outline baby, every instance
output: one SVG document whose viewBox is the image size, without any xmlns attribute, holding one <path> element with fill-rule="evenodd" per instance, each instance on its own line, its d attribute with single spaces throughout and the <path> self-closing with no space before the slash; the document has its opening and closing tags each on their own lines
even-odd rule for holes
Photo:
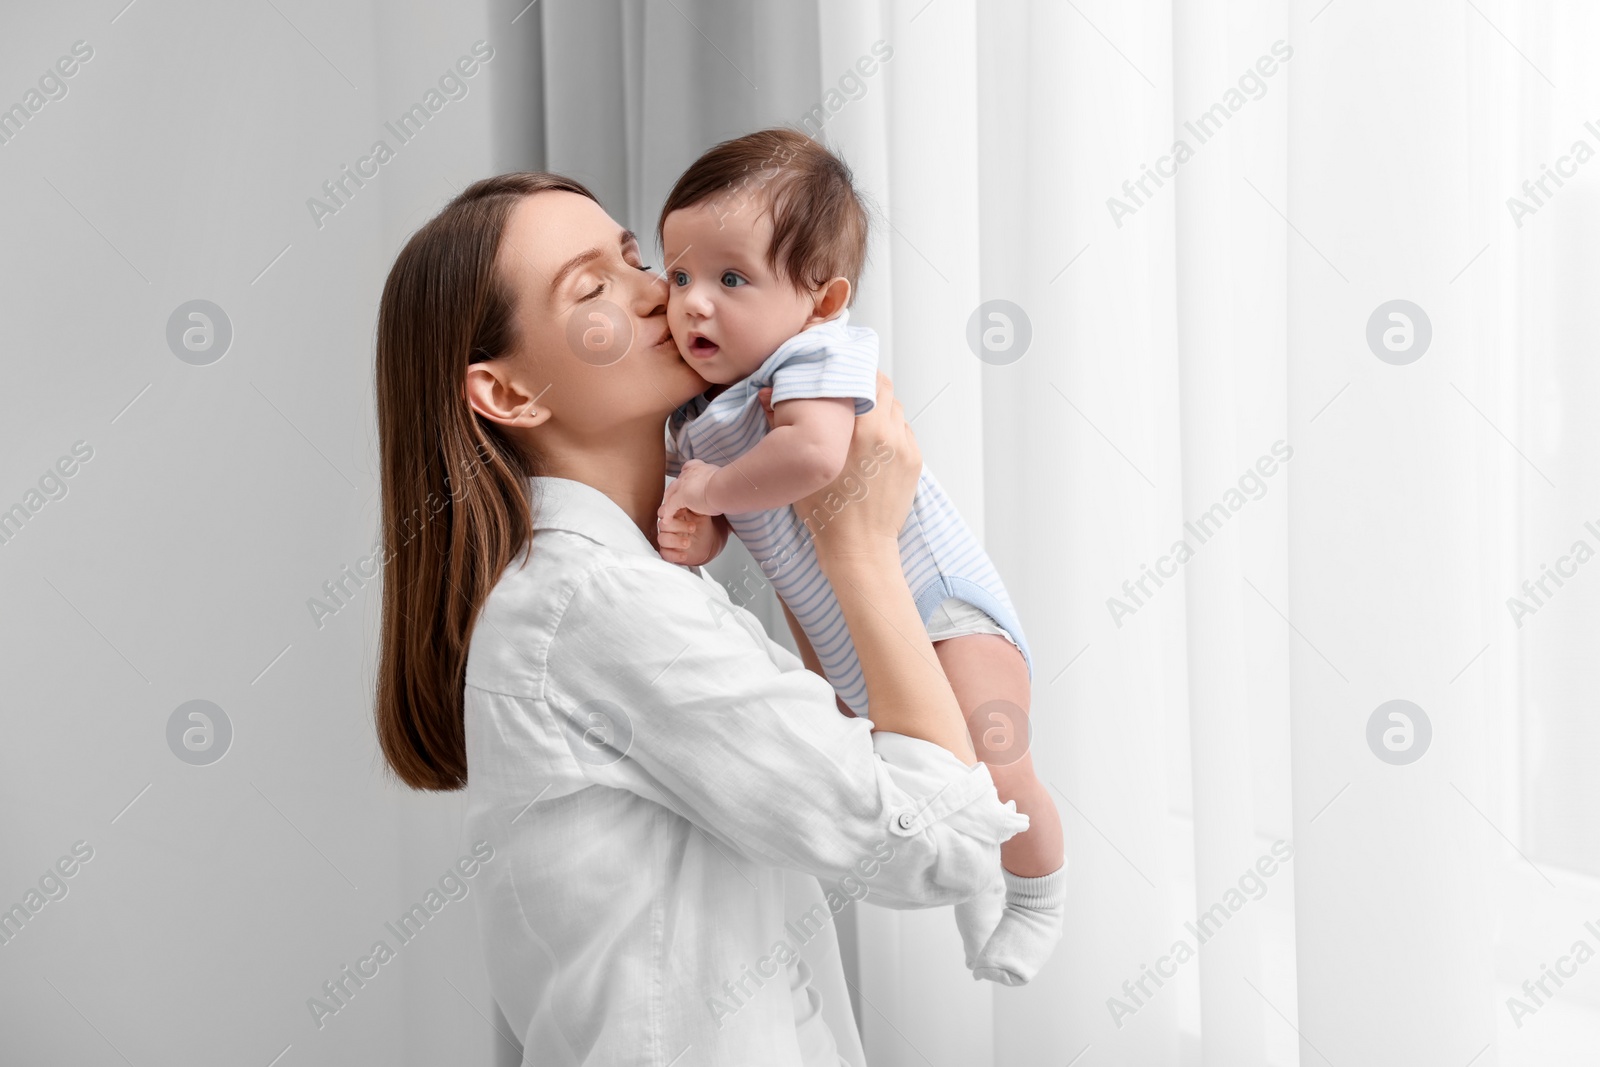
<svg viewBox="0 0 1600 1067">
<path fill-rule="evenodd" d="M 791 505 L 839 477 L 857 416 L 874 407 L 878 357 L 876 333 L 847 321 L 867 249 L 868 217 L 843 161 L 801 133 L 773 128 L 725 142 L 709 150 L 680 177 L 663 207 L 659 230 L 667 268 L 669 325 L 684 357 L 713 387 L 675 412 L 668 425 L 668 473 L 675 476 L 659 512 L 662 557 L 684 565 L 703 565 L 722 551 L 730 526 L 749 550 L 780 598 L 806 665 L 824 676 L 853 713 L 870 716 L 863 676 L 839 607 L 819 567 L 808 530 Z M 1002 845 L 1004 907 L 997 892 L 956 907 L 956 916 L 973 976 L 1016 986 L 1030 981 L 1060 939 L 1065 873 L 1059 814 L 1025 752 L 1032 658 L 1010 600 L 990 559 L 926 468 L 899 543 L 906 577 L 939 659 L 1003 802 L 1013 799 L 1031 826 Z M 999 753 L 984 741 L 1011 731 L 1013 744 Z M 770 430 L 761 392 L 769 389 L 773 423 Z"/>
</svg>

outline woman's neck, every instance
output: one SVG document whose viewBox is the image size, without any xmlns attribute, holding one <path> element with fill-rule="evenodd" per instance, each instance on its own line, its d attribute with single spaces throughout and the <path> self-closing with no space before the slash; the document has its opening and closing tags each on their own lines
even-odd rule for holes
<svg viewBox="0 0 1600 1067">
<path fill-rule="evenodd" d="M 653 432 L 613 432 L 606 440 L 578 445 L 544 440 L 539 443 L 545 474 L 581 482 L 599 490 L 620 507 L 641 531 L 653 547 L 658 547 L 656 522 L 658 509 L 663 499 L 665 472 L 665 442 L 661 426 L 657 425 Z"/>
</svg>

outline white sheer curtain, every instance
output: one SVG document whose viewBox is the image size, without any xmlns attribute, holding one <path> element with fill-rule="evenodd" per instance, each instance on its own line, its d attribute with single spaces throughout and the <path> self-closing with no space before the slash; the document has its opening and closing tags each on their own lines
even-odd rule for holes
<svg viewBox="0 0 1600 1067">
<path fill-rule="evenodd" d="M 1013 591 L 1036 654 L 1033 754 L 1064 815 L 1072 885 L 1063 946 L 1035 982 L 1015 991 L 970 981 L 948 913 L 859 908 L 840 923 L 851 997 L 873 1067 L 919 1064 L 1576 1064 L 1600 1044 L 1596 974 L 1525 993 L 1600 920 L 1591 719 L 1597 578 L 1582 574 L 1518 628 L 1504 601 L 1600 517 L 1589 406 L 1600 388 L 1589 361 L 1596 179 L 1577 166 L 1518 227 L 1504 203 L 1600 118 L 1591 58 L 1596 16 L 1579 5 L 1429 4 L 910 0 L 746 4 L 725 0 L 547 0 L 526 16 L 542 20 L 542 164 L 581 178 L 643 235 L 677 173 L 712 142 L 770 124 L 804 125 L 841 151 L 882 213 L 855 318 L 876 328 L 928 461 L 984 538 Z M 1019 359 L 969 347 L 969 319 L 992 299 L 1020 307 L 1032 340 Z M 1391 699 L 1423 709 L 1404 721 L 1373 714 Z"/>
</svg>

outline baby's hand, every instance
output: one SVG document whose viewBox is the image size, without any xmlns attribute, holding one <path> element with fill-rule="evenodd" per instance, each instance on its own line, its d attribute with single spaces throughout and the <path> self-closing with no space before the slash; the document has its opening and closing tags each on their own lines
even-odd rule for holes
<svg viewBox="0 0 1600 1067">
<path fill-rule="evenodd" d="M 692 458 L 684 463 L 678 476 L 668 488 L 657 516 L 664 520 L 685 508 L 704 516 L 721 515 L 722 511 L 712 508 L 707 499 L 710 480 L 721 468 Z"/>
<path fill-rule="evenodd" d="M 658 520 L 658 536 L 659 552 L 665 561 L 685 566 L 701 566 L 715 557 L 724 545 L 713 518 L 682 508 L 671 516 Z"/>
</svg>

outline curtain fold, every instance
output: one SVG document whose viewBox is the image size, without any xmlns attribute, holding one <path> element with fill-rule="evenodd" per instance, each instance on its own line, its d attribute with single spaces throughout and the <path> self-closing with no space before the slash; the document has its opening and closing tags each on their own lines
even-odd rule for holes
<svg viewBox="0 0 1600 1067">
<path fill-rule="evenodd" d="M 1212 534 L 1183 567 L 1188 714 L 1193 825 L 1194 912 L 1200 916 L 1254 865 L 1258 855 L 1252 783 L 1237 767 L 1254 765 L 1256 755 L 1247 714 L 1245 607 L 1240 528 L 1231 522 Z M 1172 193 L 1176 211 L 1175 272 L 1182 515 L 1205 518 L 1221 487 L 1231 486 L 1239 475 L 1238 405 L 1240 361 L 1236 357 L 1234 291 L 1238 285 L 1234 219 L 1216 206 L 1228 204 L 1238 180 L 1234 149 L 1240 139 L 1221 129 L 1186 162 Z M 1208 942 L 1198 959 L 1202 1061 L 1207 1067 L 1265 1067 L 1260 989 L 1260 911 L 1245 909 L 1229 920 L 1225 935 Z M 1211 108 L 1219 88 L 1236 79 L 1228 5 L 1219 0 L 1174 5 L 1173 94 L 1175 129 Z"/>
<path fill-rule="evenodd" d="M 1290 502 L 1288 587 L 1277 605 L 1303 636 L 1291 644 L 1299 1012 L 1302 1060 L 1413 1062 L 1440 1057 L 1494 1063 L 1493 973 L 1484 896 L 1496 830 L 1482 821 L 1485 723 L 1478 675 L 1452 680 L 1480 647 L 1486 624 L 1475 578 L 1483 572 L 1478 533 L 1487 518 L 1478 472 L 1485 425 L 1463 397 L 1484 399 L 1483 360 L 1473 354 L 1470 290 L 1451 281 L 1469 259 L 1470 116 L 1460 100 L 1471 9 L 1442 18 L 1433 9 L 1396 7 L 1386 17 L 1387 33 L 1374 39 L 1357 20 L 1331 20 L 1314 43 L 1297 49 L 1291 123 L 1307 135 L 1291 141 L 1284 211 L 1302 233 L 1289 239 L 1289 398 L 1299 440 Z M 1430 350 L 1416 363 L 1399 367 L 1345 342 L 1376 308 L 1396 298 L 1414 301 L 1432 323 Z M 1396 767 L 1362 744 L 1367 716 L 1394 698 L 1411 701 L 1415 746 L 1428 720 L 1433 734 L 1423 759 Z M 1425 28 L 1431 45 L 1415 53 L 1401 42 Z M 1347 383 L 1349 391 L 1311 425 L 1308 419 Z M 1397 173 L 1427 195 L 1395 195 Z"/>
</svg>

